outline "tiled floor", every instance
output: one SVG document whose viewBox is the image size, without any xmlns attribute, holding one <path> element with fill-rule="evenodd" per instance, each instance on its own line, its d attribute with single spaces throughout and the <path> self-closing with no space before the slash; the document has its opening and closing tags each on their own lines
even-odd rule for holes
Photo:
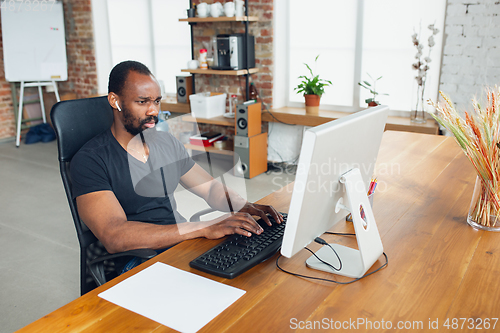
<svg viewBox="0 0 500 333">
<path fill-rule="evenodd" d="M 21 144 L 20 148 L 16 148 L 13 142 L 0 144 L 0 313 L 0 332 L 12 332 L 26 325 L 71 301 L 79 296 L 79 246 L 59 173 L 56 142 L 27 145 Z M 240 189 L 245 192 L 249 201 L 255 201 L 293 180 L 294 175 L 281 174 L 263 174 L 245 182 Z M 179 191 L 177 198 L 180 212 L 187 217 L 204 206 L 204 201 L 195 199 L 186 191 Z"/>
</svg>

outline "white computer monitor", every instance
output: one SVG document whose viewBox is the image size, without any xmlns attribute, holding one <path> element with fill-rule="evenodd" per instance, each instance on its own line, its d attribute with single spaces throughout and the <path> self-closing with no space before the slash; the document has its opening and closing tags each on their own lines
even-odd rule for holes
<svg viewBox="0 0 500 333">
<path fill-rule="evenodd" d="M 312 256 L 306 263 L 310 267 L 352 277 L 361 277 L 375 262 L 382 253 L 383 249 L 373 215 L 367 196 L 367 189 L 373 173 L 376 159 L 387 119 L 388 106 L 376 106 L 318 126 L 305 131 L 283 241 L 281 252 L 283 256 L 290 258 L 340 221 L 344 220 L 349 211 L 352 215 L 358 242 L 358 250 L 348 248 L 332 243 L 342 261 L 342 271 L 335 271 Z M 331 250 L 324 246 L 316 254 L 336 267 L 338 266 L 338 259 Z M 361 217 L 359 209 L 360 205 L 364 208 L 365 218 Z"/>
</svg>

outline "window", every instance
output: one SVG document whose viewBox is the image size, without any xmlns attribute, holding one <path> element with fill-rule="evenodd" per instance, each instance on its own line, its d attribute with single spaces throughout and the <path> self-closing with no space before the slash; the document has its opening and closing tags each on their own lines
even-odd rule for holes
<svg viewBox="0 0 500 333">
<path fill-rule="evenodd" d="M 186 11 L 189 6 L 189 1 L 169 0 L 152 0 L 153 18 L 153 26 L 156 64 L 155 65 L 157 75 L 164 83 L 166 92 L 177 93 L 175 77 L 181 74 L 180 70 L 187 68 L 187 63 L 191 58 L 191 44 L 190 25 L 185 22 L 179 22 L 179 18 L 183 18 L 187 16 Z"/>
<path fill-rule="evenodd" d="M 176 93 L 176 83 L 175 76 L 181 74 L 180 69 L 185 68 L 187 61 L 191 59 L 190 29 L 188 24 L 177 21 L 186 15 L 187 2 L 175 0 L 92 0 L 93 12 L 99 87 L 99 93 L 107 93 L 107 81 L 109 73 L 114 65 L 125 60 L 135 60 L 144 63 L 163 84 L 165 92 Z"/>
<path fill-rule="evenodd" d="M 357 5 L 356 1 L 332 0 L 319 0 L 307 1 L 308 5 L 304 7 L 304 2 L 299 0 L 291 0 L 289 4 L 290 8 L 289 49 L 289 61 L 290 85 L 288 93 L 290 102 L 303 102 L 303 96 L 296 94 L 293 90 L 299 82 L 298 75 L 310 75 L 304 63 L 308 64 L 316 75 L 320 73 L 320 77 L 332 81 L 333 87 L 326 88 L 326 92 L 322 98 L 322 104 L 352 106 L 354 81 L 356 30 L 356 19 Z M 319 58 L 315 65 L 314 60 L 319 53 Z"/>
<path fill-rule="evenodd" d="M 417 51 L 412 42 L 412 36 L 414 32 L 420 33 L 420 41 L 424 46 L 422 59 L 428 55 L 429 48 L 427 39 L 432 34 L 427 25 L 433 24 L 441 31 L 434 37 L 436 45 L 432 48 L 430 69 L 427 75 L 426 98 L 436 99 L 438 90 L 442 41 L 446 0 L 360 0 L 356 1 L 330 0 L 308 0 L 306 6 L 304 1 L 298 0 L 281 1 L 277 8 L 287 7 L 288 19 L 280 21 L 278 14 L 276 24 L 288 24 L 288 35 L 286 39 L 276 35 L 277 43 L 282 39 L 287 50 L 287 71 L 285 102 L 287 106 L 303 106 L 303 97 L 295 93 L 294 89 L 299 82 L 298 76 L 308 74 L 305 62 L 322 78 L 332 80 L 333 86 L 326 88 L 321 103 L 323 108 L 344 111 L 356 111 L 366 106 L 365 99 L 370 97 L 369 92 L 358 86 L 358 82 L 369 79 L 367 72 L 374 78 L 383 77 L 377 84 L 377 92 L 390 94 L 377 98 L 381 103 L 389 105 L 392 110 L 410 111 L 416 94 L 416 71 L 412 69 Z M 320 54 L 316 65 L 313 59 Z"/>
</svg>

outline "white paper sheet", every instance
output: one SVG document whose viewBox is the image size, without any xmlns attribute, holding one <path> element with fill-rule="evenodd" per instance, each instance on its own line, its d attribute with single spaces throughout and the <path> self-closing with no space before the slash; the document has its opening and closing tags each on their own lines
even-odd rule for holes
<svg viewBox="0 0 500 333">
<path fill-rule="evenodd" d="M 245 291 L 213 281 L 209 279 L 158 262 L 98 295 L 99 297 L 181 332 L 195 332 L 199 330 L 243 295 Z"/>
</svg>

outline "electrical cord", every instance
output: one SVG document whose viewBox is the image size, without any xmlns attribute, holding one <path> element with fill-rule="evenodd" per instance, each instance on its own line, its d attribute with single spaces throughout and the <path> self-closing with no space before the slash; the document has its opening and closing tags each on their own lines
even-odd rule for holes
<svg viewBox="0 0 500 333">
<path fill-rule="evenodd" d="M 263 100 L 260 93 L 259 89 L 256 88 L 257 96 L 261 101 L 261 103 L 264 107 L 265 109 L 264 113 L 265 112 L 269 113 L 274 119 L 277 122 L 288 125 L 297 126 L 299 125 L 284 122 L 276 118 L 272 112 L 269 109 L 267 105 Z M 280 158 L 281 159 L 281 163 L 287 163 L 290 161 L 285 161 L 282 157 L 274 148 L 270 146 L 270 148 L 274 150 Z M 299 156 L 298 156 L 290 162 L 293 164 L 298 160 Z M 241 90 L 241 77 L 239 77 L 239 84 Z M 270 136 L 272 132 L 272 129 L 268 131 L 268 136 Z M 254 78 L 253 80 L 252 74 L 248 74 L 252 81 L 253 82 Z"/>
<path fill-rule="evenodd" d="M 298 126 L 295 124 L 287 123 L 280 120 L 275 117 L 272 112 L 269 111 L 267 105 L 263 102 L 262 102 L 266 109 L 265 113 L 269 113 L 277 122 L 289 125 Z M 260 97 L 259 94 L 258 96 Z"/>
<path fill-rule="evenodd" d="M 322 245 L 326 245 L 334 252 L 337 257 L 337 258 L 339 261 L 340 266 L 339 268 L 335 268 L 334 266 L 318 257 L 318 256 L 307 248 L 318 260 L 324 264 L 325 264 L 330 267 L 334 270 L 336 271 L 340 271 L 342 268 L 342 262 L 338 254 L 333 247 L 320 237 L 316 237 L 314 241 Z"/>
<path fill-rule="evenodd" d="M 257 94 L 257 98 L 260 98 L 262 104 L 266 110 L 265 112 L 269 113 L 276 121 L 277 122 L 289 125 L 296 126 L 298 126 L 296 124 L 292 124 L 284 122 L 278 119 L 274 116 L 272 112 L 270 112 L 268 107 L 266 103 L 264 102 L 258 89 L 256 87 Z M 278 152 L 277 150 L 270 146 L 268 147 L 272 148 L 275 151 L 280 158 L 281 159 L 281 163 L 287 163 Z M 269 132 L 268 130 L 268 136 L 270 136 L 272 132 L 272 128 Z M 292 163 L 296 161 L 298 159 L 298 155 L 292 162 Z M 253 78 L 250 73 L 250 76 L 252 79 L 253 82 Z"/>
<path fill-rule="evenodd" d="M 262 104 L 266 110 L 265 112 L 269 113 L 277 122 L 289 125 L 296 126 L 298 126 L 296 124 L 292 124 L 284 122 L 278 119 L 274 116 L 272 112 L 270 112 L 268 107 L 266 103 L 264 102 L 258 89 L 256 88 L 257 93 L 257 97 L 260 98 Z M 277 153 L 281 160 L 281 163 L 287 163 L 291 161 L 284 161 L 284 160 L 281 155 L 277 152 L 277 150 L 270 146 L 270 148 L 271 148 Z M 299 156 L 298 156 L 290 162 L 293 164 L 298 160 Z M 268 136 L 270 136 L 272 132 L 272 128 L 268 133 Z M 253 82 L 253 77 L 252 80 Z"/>
<path fill-rule="evenodd" d="M 300 154 L 296 156 L 296 158 L 291 161 L 290 164 L 293 164 L 296 168 L 297 166 L 297 164 L 300 157 Z"/>
<path fill-rule="evenodd" d="M 279 157 L 281 161 L 281 163 L 284 163 L 285 162 L 283 158 L 279 152 L 273 147 L 270 145 L 269 144 L 269 148 L 271 148 Z M 270 133 L 267 134 L 270 135 Z"/>
<path fill-rule="evenodd" d="M 269 174 L 273 172 L 285 172 L 288 174 L 293 174 L 295 175 L 297 170 L 297 166 L 298 165 L 294 164 L 297 160 L 299 158 L 295 158 L 295 159 L 287 161 L 279 162 L 276 163 L 272 162 L 268 162 L 268 171 L 266 171 L 266 174 Z M 272 149 L 277 153 L 282 160 L 284 160 L 274 148 L 270 147 Z"/>
<path fill-rule="evenodd" d="M 289 125 L 298 126 L 295 124 L 287 123 L 280 120 L 275 117 L 272 112 L 270 112 L 268 107 L 266 103 L 263 100 L 259 91 L 260 90 L 256 88 L 257 93 L 257 97 L 260 98 L 262 104 L 266 110 L 265 112 L 269 113 L 277 122 Z M 249 75 L 253 82 L 253 78 L 251 74 L 249 74 Z"/>
<path fill-rule="evenodd" d="M 352 233 L 343 233 L 331 232 L 328 231 L 324 233 L 327 234 L 336 235 L 345 236 L 356 236 L 356 234 Z"/>
<path fill-rule="evenodd" d="M 280 254 L 276 260 L 276 264 L 277 268 L 283 272 L 294 276 L 308 279 L 317 280 L 328 282 L 332 282 L 338 284 L 344 285 L 353 283 L 373 274 L 379 271 L 384 268 L 388 265 L 388 258 L 387 253 L 383 252 L 385 259 L 385 263 L 372 272 L 363 275 L 362 277 L 356 278 L 350 281 L 343 282 L 332 279 L 328 279 L 311 276 L 304 275 L 288 271 L 283 268 L 279 266 L 279 259 L 283 256 Z M 304 248 L 315 256 L 318 260 L 334 269 L 334 270 L 339 271 L 342 267 L 342 263 L 336 251 L 325 241 L 318 236 L 314 241 L 322 245 L 328 245 L 337 256 L 339 260 L 341 268 L 337 269 L 330 264 L 326 262 L 321 259 L 310 249 L 306 247 Z M 326 232 L 326 234 L 340 235 L 345 236 L 355 236 L 355 234 L 349 233 L 344 233 Z"/>
</svg>

